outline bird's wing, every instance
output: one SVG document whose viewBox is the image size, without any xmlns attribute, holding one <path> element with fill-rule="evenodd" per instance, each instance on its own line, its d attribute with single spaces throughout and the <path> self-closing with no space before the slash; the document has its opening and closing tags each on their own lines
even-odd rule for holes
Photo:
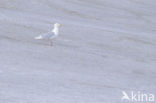
<svg viewBox="0 0 156 103">
<path fill-rule="evenodd" d="M 46 33 L 42 35 L 41 35 L 43 39 L 49 39 L 55 36 L 56 35 L 52 32 L 47 32 L 49 33 Z"/>
<path fill-rule="evenodd" d="M 43 34 L 36 37 L 34 38 L 37 39 L 51 39 L 55 37 L 55 34 L 53 32 L 49 32 L 44 34 Z"/>
</svg>

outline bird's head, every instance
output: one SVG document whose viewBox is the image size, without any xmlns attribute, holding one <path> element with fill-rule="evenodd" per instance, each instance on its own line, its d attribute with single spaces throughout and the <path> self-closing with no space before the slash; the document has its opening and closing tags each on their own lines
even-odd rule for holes
<svg viewBox="0 0 156 103">
<path fill-rule="evenodd" d="M 56 28 L 61 27 L 62 27 L 62 24 L 56 23 L 55 22 L 54 27 L 58 27 Z"/>
</svg>

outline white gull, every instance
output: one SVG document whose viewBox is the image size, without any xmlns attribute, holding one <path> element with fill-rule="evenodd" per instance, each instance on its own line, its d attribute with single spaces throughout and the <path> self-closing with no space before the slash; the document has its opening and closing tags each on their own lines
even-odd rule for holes
<svg viewBox="0 0 156 103">
<path fill-rule="evenodd" d="M 40 40 L 38 39 L 43 39 L 50 40 L 52 42 L 50 44 L 52 47 L 53 43 L 53 39 L 57 37 L 59 33 L 59 29 L 62 25 L 58 23 L 55 23 L 54 26 L 53 30 L 47 33 L 40 35 L 34 38 L 36 39 Z"/>
</svg>

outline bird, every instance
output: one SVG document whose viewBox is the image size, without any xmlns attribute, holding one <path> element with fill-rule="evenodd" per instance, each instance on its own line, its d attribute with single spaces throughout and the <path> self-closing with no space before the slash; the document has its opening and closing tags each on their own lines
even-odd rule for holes
<svg viewBox="0 0 156 103">
<path fill-rule="evenodd" d="M 53 27 L 52 31 L 48 32 L 44 34 L 42 34 L 34 38 L 37 40 L 43 39 L 50 40 L 50 45 L 53 46 L 53 39 L 57 37 L 59 34 L 59 28 L 62 27 L 62 24 L 56 23 L 54 25 L 54 29 Z"/>
</svg>

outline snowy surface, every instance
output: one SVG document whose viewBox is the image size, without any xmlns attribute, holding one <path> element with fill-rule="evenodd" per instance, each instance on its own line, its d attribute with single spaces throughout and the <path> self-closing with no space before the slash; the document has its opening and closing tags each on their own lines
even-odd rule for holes
<svg viewBox="0 0 156 103">
<path fill-rule="evenodd" d="M 1 0 L 0 3 L 0 103 L 121 103 L 122 91 L 141 91 L 145 93 L 151 93 L 156 94 L 156 0 Z M 58 38 L 54 42 L 54 46 L 50 47 L 48 42 L 43 40 L 40 41 L 32 39 L 38 35 L 44 33 L 52 29 L 53 23 L 56 22 L 63 24 Z"/>
</svg>

